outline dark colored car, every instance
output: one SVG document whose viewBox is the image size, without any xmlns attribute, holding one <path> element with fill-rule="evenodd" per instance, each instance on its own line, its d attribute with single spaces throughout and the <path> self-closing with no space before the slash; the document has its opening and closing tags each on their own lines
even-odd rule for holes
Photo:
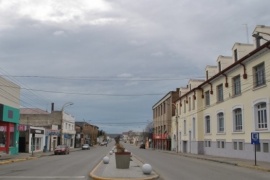
<svg viewBox="0 0 270 180">
<path fill-rule="evenodd" d="M 59 145 L 55 148 L 54 153 L 55 155 L 60 154 L 69 154 L 70 150 L 69 151 L 69 146 L 65 145 Z"/>
<path fill-rule="evenodd" d="M 140 149 L 145 149 L 145 144 L 141 144 L 140 147 Z"/>
</svg>

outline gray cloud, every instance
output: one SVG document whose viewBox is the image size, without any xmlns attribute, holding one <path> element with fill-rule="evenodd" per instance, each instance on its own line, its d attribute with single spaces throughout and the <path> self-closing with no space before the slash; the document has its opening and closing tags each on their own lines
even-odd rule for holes
<svg viewBox="0 0 270 180">
<path fill-rule="evenodd" d="M 270 17 L 268 8 L 270 4 L 269 0 L 261 0 L 259 4 L 256 0 L 241 0 L 237 1 L 227 0 L 205 0 L 197 2 L 185 0 L 153 0 L 147 1 L 143 0 L 133 1 L 120 0 L 108 1 L 80 1 L 80 3 L 71 1 L 52 1 L 48 0 L 40 2 L 30 0 L 24 3 L 10 0 L 0 1 L 0 73 L 5 74 L 32 77 L 15 77 L 22 87 L 22 106 L 27 107 L 37 107 L 50 110 L 50 102 L 55 102 L 56 108 L 60 108 L 66 102 L 75 102 L 66 110 L 74 115 L 77 120 L 88 119 L 95 123 L 108 132 L 117 132 L 142 128 L 142 124 L 137 125 L 136 122 L 146 122 L 152 119 L 152 106 L 168 92 L 186 84 L 189 78 L 204 77 L 204 67 L 209 64 L 214 66 L 218 55 L 231 55 L 231 48 L 235 42 L 247 42 L 246 31 L 246 23 L 249 31 L 249 42 L 252 42 L 251 33 L 255 26 L 261 24 L 268 25 Z M 131 122 L 124 127 L 109 123 L 114 122 Z M 43 90 L 50 92 L 36 91 Z"/>
</svg>

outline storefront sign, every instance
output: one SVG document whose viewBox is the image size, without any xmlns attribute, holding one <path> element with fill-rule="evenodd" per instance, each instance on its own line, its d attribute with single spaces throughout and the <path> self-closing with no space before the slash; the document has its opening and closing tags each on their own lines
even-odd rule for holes
<svg viewBox="0 0 270 180">
<path fill-rule="evenodd" d="M 44 134 L 44 130 L 36 129 L 31 129 L 30 131 L 33 135 L 33 133 L 36 134 Z"/>
<path fill-rule="evenodd" d="M 60 130 L 46 130 L 46 135 L 50 135 L 59 136 L 60 134 Z"/>
<path fill-rule="evenodd" d="M 0 132 L 7 132 L 7 126 L 0 126 Z M 10 128 L 10 132 L 14 132 L 14 126 L 15 125 L 11 124 L 9 130 Z"/>
<path fill-rule="evenodd" d="M 27 125 L 20 125 L 22 124 L 18 125 L 18 131 L 26 131 L 27 129 Z"/>
<path fill-rule="evenodd" d="M 73 138 L 72 137 L 72 135 L 70 134 L 64 134 L 64 138 L 69 139 Z"/>
</svg>

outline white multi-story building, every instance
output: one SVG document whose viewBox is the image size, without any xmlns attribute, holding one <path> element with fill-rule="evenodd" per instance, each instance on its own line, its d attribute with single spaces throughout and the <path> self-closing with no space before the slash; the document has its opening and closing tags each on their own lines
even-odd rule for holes
<svg viewBox="0 0 270 180">
<path fill-rule="evenodd" d="M 256 145 L 257 153 L 257 159 L 261 161 L 266 161 L 270 162 L 270 74 L 270 42 L 266 39 L 270 39 L 270 27 L 264 26 L 257 26 L 253 32 L 254 44 L 249 44 L 235 43 L 232 48 L 232 56 L 219 56 L 217 59 L 217 66 L 206 66 L 205 73 L 207 78 L 203 81 L 194 83 L 191 79 L 186 88 L 180 88 L 180 97 L 174 102 L 178 112 L 172 120 L 172 136 L 177 135 L 179 140 L 174 146 L 179 146 L 179 151 L 189 153 L 213 155 L 228 157 L 234 157 L 248 159 L 254 159 L 255 145 L 251 144 L 251 133 L 258 132 L 260 136 L 260 144 Z"/>
</svg>

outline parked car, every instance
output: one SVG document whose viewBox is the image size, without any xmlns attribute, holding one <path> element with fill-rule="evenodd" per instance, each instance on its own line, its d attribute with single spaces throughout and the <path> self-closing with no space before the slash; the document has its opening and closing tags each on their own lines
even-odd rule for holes
<svg viewBox="0 0 270 180">
<path fill-rule="evenodd" d="M 55 155 L 60 154 L 69 154 L 70 151 L 69 146 L 65 145 L 59 145 L 55 148 L 54 153 Z"/>
<path fill-rule="evenodd" d="M 87 149 L 85 150 L 90 150 L 90 145 L 88 144 L 83 144 L 82 149 L 82 150 Z"/>
<path fill-rule="evenodd" d="M 145 149 L 145 144 L 141 144 L 140 147 L 140 149 Z"/>
<path fill-rule="evenodd" d="M 104 141 L 100 143 L 100 147 L 101 146 L 107 145 L 107 143 L 108 142 Z"/>
</svg>

